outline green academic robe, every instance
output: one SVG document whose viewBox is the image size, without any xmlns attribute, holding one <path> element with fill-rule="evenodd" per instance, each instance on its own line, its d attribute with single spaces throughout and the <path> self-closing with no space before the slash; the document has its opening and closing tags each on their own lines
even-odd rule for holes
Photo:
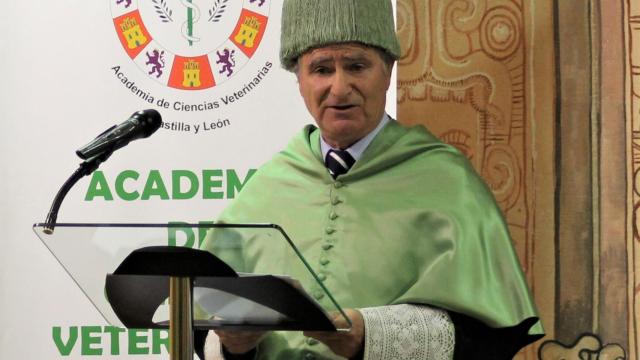
<svg viewBox="0 0 640 360">
<path fill-rule="evenodd" d="M 319 131 L 309 124 L 286 148 L 258 170 L 218 220 L 228 223 L 272 223 L 282 226 L 343 308 L 361 308 L 405 303 L 426 304 L 468 316 L 494 328 L 512 327 L 532 318 L 537 319 L 537 313 L 511 242 L 506 223 L 490 191 L 462 154 L 453 147 L 441 142 L 422 127 L 406 128 L 392 120 L 382 129 L 350 171 L 334 180 L 324 166 L 319 144 Z M 277 332 L 268 336 L 258 347 L 258 359 L 338 359 L 324 346 L 304 338 L 299 332 Z M 244 270 L 305 277 L 281 261 L 273 261 L 273 247 L 253 243 L 248 252 Z M 539 321 L 533 328 L 523 330 L 531 335 L 543 333 Z M 318 287 L 311 283 L 302 283 L 312 295 Z M 318 295 L 318 302 L 329 307 L 329 298 Z M 205 245 L 215 253 L 215 245 L 210 242 Z"/>
</svg>

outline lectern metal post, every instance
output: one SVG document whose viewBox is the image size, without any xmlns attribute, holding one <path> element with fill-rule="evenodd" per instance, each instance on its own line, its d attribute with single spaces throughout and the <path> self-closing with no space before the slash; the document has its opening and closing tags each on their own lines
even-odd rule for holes
<svg viewBox="0 0 640 360">
<path fill-rule="evenodd" d="M 169 338 L 170 344 L 169 349 L 171 360 L 193 360 L 194 349 L 193 348 L 193 334 L 192 327 L 193 323 L 192 308 L 192 280 L 188 277 L 170 277 L 170 321 Z"/>
</svg>

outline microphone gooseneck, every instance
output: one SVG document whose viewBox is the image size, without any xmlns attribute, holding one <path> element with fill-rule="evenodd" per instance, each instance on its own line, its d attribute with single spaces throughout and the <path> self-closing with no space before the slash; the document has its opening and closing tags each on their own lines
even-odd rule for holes
<svg viewBox="0 0 640 360">
<path fill-rule="evenodd" d="M 92 158 L 82 162 L 78 168 L 74 172 L 65 182 L 56 195 L 47 216 L 43 230 L 44 233 L 49 235 L 53 233 L 59 209 L 65 197 L 69 191 L 81 178 L 90 174 L 97 169 L 102 162 L 106 161 L 112 152 L 109 152 Z"/>
</svg>

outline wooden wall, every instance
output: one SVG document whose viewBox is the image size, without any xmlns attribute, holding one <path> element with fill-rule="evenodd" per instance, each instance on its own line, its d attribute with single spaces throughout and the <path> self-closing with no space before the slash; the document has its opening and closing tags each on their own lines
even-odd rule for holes
<svg viewBox="0 0 640 360">
<path fill-rule="evenodd" d="M 462 150 L 491 187 L 508 221 L 515 246 L 540 311 L 548 337 L 521 352 L 519 359 L 637 359 L 639 354 L 636 326 L 639 301 L 640 279 L 635 278 L 636 268 L 640 270 L 640 219 L 640 122 L 640 0 L 563 1 L 559 0 L 398 0 L 398 30 L 403 50 L 398 69 L 398 118 L 404 124 L 423 124 L 438 136 Z"/>
</svg>

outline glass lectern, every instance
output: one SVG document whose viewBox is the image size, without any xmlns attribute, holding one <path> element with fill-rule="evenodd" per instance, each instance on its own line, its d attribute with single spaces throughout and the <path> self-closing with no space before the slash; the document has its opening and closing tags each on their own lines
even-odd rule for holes
<svg viewBox="0 0 640 360">
<path fill-rule="evenodd" d="M 53 232 L 45 230 L 45 224 L 34 224 L 35 232 L 108 323 L 115 326 L 137 328 L 170 328 L 170 359 L 193 359 L 192 330 L 213 329 L 349 331 L 349 328 L 337 328 L 331 320 L 332 316 L 343 317 L 343 323 L 351 323 L 332 295 L 283 229 L 273 224 L 97 224 L 58 223 Z M 282 274 L 269 274 L 264 271 L 270 267 L 264 264 L 277 264 Z"/>
</svg>

